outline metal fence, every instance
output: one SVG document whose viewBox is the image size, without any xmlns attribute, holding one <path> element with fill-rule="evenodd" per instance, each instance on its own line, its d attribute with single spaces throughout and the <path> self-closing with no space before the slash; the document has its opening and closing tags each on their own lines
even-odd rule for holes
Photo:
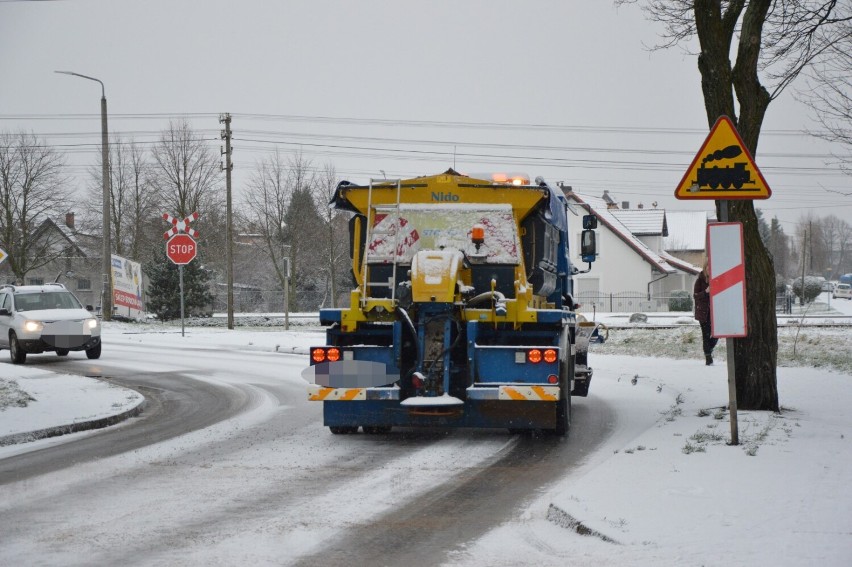
<svg viewBox="0 0 852 567">
<path fill-rule="evenodd" d="M 685 312 L 692 312 L 693 305 L 690 293 L 687 298 L 682 295 L 673 294 L 649 295 L 645 292 L 634 292 L 627 291 L 614 293 L 581 292 L 575 297 L 575 301 L 581 304 L 584 311 L 594 310 L 604 312 L 624 313 L 643 312 L 668 312 L 672 311 Z"/>
<path fill-rule="evenodd" d="M 285 307 L 284 291 L 279 290 L 240 289 L 235 287 L 233 291 L 234 311 L 242 313 L 254 313 L 285 312 Z M 214 296 L 212 304 L 212 312 L 227 312 L 227 293 L 225 289 L 221 289 L 217 287 L 213 290 Z"/>
<path fill-rule="evenodd" d="M 595 310 L 601 312 L 623 313 L 646 312 L 692 312 L 693 307 L 691 295 L 687 296 L 672 294 L 650 295 L 644 292 L 628 292 L 608 293 L 580 292 L 575 300 L 583 306 L 583 311 Z M 234 288 L 234 310 L 241 313 L 258 313 L 281 312 L 285 310 L 284 292 L 280 290 L 263 290 Z M 798 305 L 798 300 L 792 292 L 776 296 L 776 312 L 789 314 L 805 309 Z M 212 312 L 225 312 L 227 308 L 227 296 L 224 289 L 216 289 L 212 306 Z M 819 310 L 819 306 L 806 306 L 810 311 Z"/>
</svg>

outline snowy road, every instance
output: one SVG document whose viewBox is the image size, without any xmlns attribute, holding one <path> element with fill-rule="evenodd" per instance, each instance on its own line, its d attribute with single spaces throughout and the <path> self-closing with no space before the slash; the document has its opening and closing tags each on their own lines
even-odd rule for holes
<svg viewBox="0 0 852 567">
<path fill-rule="evenodd" d="M 533 498 L 596 450 L 615 426 L 614 413 L 603 403 L 577 399 L 571 439 L 515 437 L 504 431 L 395 431 L 388 435 L 332 436 L 321 423 L 321 405 L 307 402 L 301 374 L 305 356 L 215 348 L 169 348 L 125 338 L 110 345 L 101 362 L 79 359 L 61 364 L 62 371 L 104 376 L 144 392 L 154 401 L 141 416 L 109 430 L 72 436 L 75 440 L 0 461 L 2 557 L 11 564 L 235 564 L 239 563 L 364 564 L 430 564 L 517 514 Z M 47 356 L 37 363 L 45 369 L 60 362 Z"/>
</svg>

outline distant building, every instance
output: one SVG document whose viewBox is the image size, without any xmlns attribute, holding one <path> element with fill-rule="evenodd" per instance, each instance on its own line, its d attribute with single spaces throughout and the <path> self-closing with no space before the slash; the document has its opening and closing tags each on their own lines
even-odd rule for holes
<svg viewBox="0 0 852 567">
<path fill-rule="evenodd" d="M 0 277 L 4 283 L 15 283 L 19 285 L 38 285 L 57 281 L 66 285 L 80 300 L 84 306 L 91 306 L 96 309 L 100 309 L 102 286 L 102 269 L 101 256 L 102 240 L 100 236 L 89 235 L 78 231 L 75 225 L 75 214 L 70 212 L 65 215 L 64 222 L 58 222 L 51 218 L 44 218 L 34 233 L 35 238 L 49 243 L 49 247 L 56 258 L 44 266 L 29 272 L 24 282 L 17 282 L 6 264 L 0 265 Z"/>
<path fill-rule="evenodd" d="M 600 198 L 584 195 L 565 187 L 564 192 L 578 215 L 593 213 L 598 217 L 598 257 L 591 272 L 574 276 L 576 299 L 581 303 L 594 302 L 600 311 L 667 310 L 668 297 L 675 291 L 691 291 L 695 277 L 700 271 L 700 266 L 669 253 L 665 248 L 665 239 L 669 237 L 667 213 L 661 209 L 625 209 L 626 203 L 620 208 L 607 192 Z M 580 222 L 571 222 L 572 261 L 580 268 L 584 267 L 579 256 Z"/>
</svg>

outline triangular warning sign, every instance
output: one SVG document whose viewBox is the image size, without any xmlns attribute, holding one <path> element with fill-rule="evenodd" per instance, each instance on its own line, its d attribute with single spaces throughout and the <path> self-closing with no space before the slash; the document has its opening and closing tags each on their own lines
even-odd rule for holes
<svg viewBox="0 0 852 567">
<path fill-rule="evenodd" d="M 727 116 L 722 116 L 716 121 L 704 143 L 675 191 L 675 197 L 679 199 L 768 199 L 771 195 L 771 191 L 733 124 Z"/>
</svg>

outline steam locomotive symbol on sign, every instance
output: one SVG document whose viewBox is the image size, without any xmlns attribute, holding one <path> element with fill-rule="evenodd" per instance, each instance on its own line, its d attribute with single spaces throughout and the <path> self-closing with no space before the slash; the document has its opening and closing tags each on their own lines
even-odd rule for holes
<svg viewBox="0 0 852 567">
<path fill-rule="evenodd" d="M 701 165 L 697 170 L 697 179 L 695 183 L 699 189 L 728 189 L 732 187 L 736 189 L 742 189 L 744 185 L 755 182 L 751 179 L 750 171 L 746 169 L 748 162 L 736 162 L 731 165 L 722 167 L 715 165 L 709 167 L 705 164 L 709 162 L 736 158 L 743 153 L 741 148 L 737 145 L 731 145 L 724 148 L 708 154 L 703 158 Z"/>
</svg>

